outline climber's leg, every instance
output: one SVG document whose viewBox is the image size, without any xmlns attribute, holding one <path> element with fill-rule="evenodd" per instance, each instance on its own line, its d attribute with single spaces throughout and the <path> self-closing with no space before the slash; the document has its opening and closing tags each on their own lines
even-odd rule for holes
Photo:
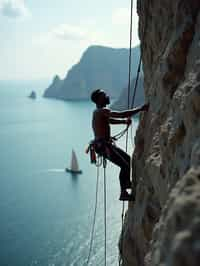
<svg viewBox="0 0 200 266">
<path fill-rule="evenodd" d="M 107 152 L 105 153 L 105 157 L 116 165 L 120 167 L 120 169 L 121 167 L 119 176 L 121 191 L 120 198 L 118 199 L 123 200 L 133 200 L 133 196 L 129 194 L 126 190 L 127 188 L 131 188 L 130 173 L 130 156 L 125 152 L 119 148 L 113 145 L 109 144 L 106 148 L 107 148 Z"/>
</svg>

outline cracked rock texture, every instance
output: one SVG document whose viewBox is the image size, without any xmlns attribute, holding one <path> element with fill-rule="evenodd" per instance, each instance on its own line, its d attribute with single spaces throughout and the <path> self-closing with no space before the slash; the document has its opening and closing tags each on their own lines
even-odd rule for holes
<svg viewBox="0 0 200 266">
<path fill-rule="evenodd" d="M 195 266 L 200 265 L 200 0 L 138 0 L 139 30 L 143 63 L 145 98 L 150 104 L 149 112 L 141 115 L 139 126 L 135 139 L 135 149 L 133 157 L 134 162 L 133 173 L 133 190 L 136 194 L 136 202 L 129 204 L 119 246 L 122 253 L 122 266 Z"/>
</svg>

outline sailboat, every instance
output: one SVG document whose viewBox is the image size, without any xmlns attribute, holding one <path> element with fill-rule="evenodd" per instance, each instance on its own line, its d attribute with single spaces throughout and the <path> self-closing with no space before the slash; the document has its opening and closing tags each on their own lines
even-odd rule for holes
<svg viewBox="0 0 200 266">
<path fill-rule="evenodd" d="M 67 171 L 65 172 L 69 172 L 73 174 L 81 174 L 82 172 L 79 168 L 77 157 L 74 150 L 72 149 L 71 165 L 71 167 L 69 168 L 64 169 Z"/>
</svg>

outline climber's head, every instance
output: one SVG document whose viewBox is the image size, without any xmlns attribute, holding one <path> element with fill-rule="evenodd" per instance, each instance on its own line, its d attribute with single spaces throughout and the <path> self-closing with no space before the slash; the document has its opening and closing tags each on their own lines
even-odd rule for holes
<svg viewBox="0 0 200 266">
<path fill-rule="evenodd" d="M 101 89 L 96 89 L 98 90 L 93 91 L 91 95 L 91 100 L 99 107 L 105 107 L 106 105 L 110 104 L 110 99 L 108 95 L 107 96 L 106 92 Z"/>
</svg>

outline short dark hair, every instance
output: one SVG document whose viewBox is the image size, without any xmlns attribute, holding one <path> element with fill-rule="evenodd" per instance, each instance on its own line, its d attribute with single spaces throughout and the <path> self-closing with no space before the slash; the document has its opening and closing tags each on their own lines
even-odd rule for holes
<svg viewBox="0 0 200 266">
<path fill-rule="evenodd" d="M 100 95 L 101 93 L 102 95 L 103 90 L 99 89 L 97 89 L 91 93 L 91 100 L 95 103 L 97 103 L 98 99 Z"/>
</svg>

